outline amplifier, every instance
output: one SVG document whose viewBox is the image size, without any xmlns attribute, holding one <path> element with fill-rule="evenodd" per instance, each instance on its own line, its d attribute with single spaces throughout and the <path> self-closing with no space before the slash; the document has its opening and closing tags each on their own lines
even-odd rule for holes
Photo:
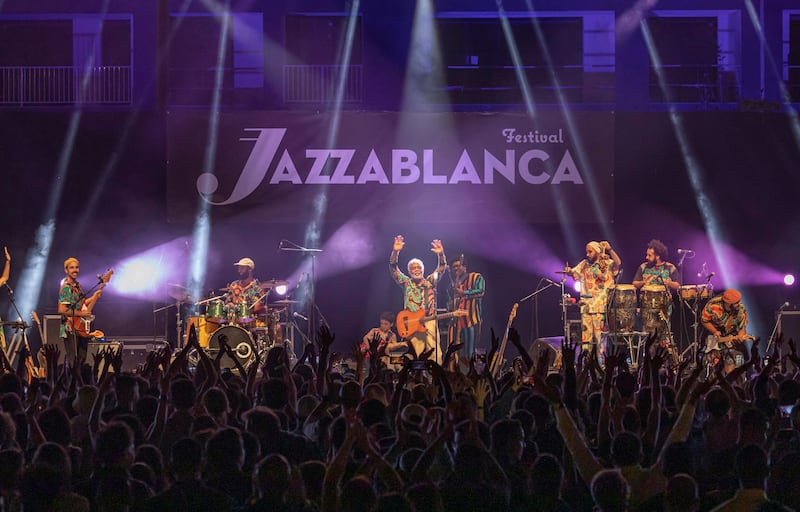
<svg viewBox="0 0 800 512">
<path fill-rule="evenodd" d="M 123 336 L 112 337 L 111 340 L 120 344 L 122 352 L 122 369 L 126 372 L 134 372 L 146 361 L 148 354 L 156 350 L 169 346 L 169 344 L 162 338 L 149 337 Z"/>
</svg>

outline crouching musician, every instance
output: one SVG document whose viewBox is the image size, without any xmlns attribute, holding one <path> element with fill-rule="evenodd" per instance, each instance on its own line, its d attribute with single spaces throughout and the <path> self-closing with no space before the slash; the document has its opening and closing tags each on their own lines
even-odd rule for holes
<svg viewBox="0 0 800 512">
<path fill-rule="evenodd" d="M 747 312 L 741 301 L 742 297 L 740 291 L 733 289 L 727 289 L 723 294 L 710 300 L 703 309 L 701 316 L 701 322 L 703 326 L 709 333 L 707 340 L 706 349 L 707 354 L 716 356 L 724 359 L 726 373 L 736 366 L 740 366 L 744 361 L 744 355 L 736 351 L 733 347 L 734 342 L 745 342 L 753 340 L 752 336 L 748 335 L 746 331 L 748 320 Z"/>
</svg>

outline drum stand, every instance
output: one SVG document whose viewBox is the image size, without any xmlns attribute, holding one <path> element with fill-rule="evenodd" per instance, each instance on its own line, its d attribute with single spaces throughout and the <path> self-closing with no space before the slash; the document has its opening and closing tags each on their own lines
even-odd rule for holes
<svg viewBox="0 0 800 512">
<path fill-rule="evenodd" d="M 699 296 L 693 299 L 694 304 L 690 304 L 686 299 L 681 298 L 681 302 L 690 309 L 693 316 L 692 331 L 692 335 L 693 337 L 691 342 L 683 352 L 681 352 L 680 357 L 682 360 L 691 350 L 692 361 L 696 360 L 696 354 L 700 347 L 700 330 L 699 313 L 700 299 Z"/>
</svg>

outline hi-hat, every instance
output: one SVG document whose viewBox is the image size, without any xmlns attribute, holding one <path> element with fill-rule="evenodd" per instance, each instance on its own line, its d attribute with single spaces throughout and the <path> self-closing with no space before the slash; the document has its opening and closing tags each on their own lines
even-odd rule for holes
<svg viewBox="0 0 800 512">
<path fill-rule="evenodd" d="M 275 304 L 289 305 L 287 304 L 298 304 L 301 302 L 300 301 L 289 299 L 283 299 L 272 302 L 273 306 Z"/>
<path fill-rule="evenodd" d="M 167 291 L 168 296 L 178 301 L 183 302 L 193 302 L 194 300 L 189 293 L 188 289 L 184 286 L 179 284 L 171 283 L 167 283 L 168 288 Z"/>
</svg>

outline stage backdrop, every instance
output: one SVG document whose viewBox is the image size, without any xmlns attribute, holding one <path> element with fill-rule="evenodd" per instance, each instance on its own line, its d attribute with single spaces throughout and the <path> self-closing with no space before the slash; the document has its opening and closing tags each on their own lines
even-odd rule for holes
<svg viewBox="0 0 800 512">
<path fill-rule="evenodd" d="M 579 112 L 567 118 L 560 112 L 544 112 L 533 116 L 509 113 L 451 113 L 343 112 L 337 115 L 294 112 L 221 112 L 215 125 L 206 112 L 176 111 L 167 115 L 168 156 L 167 205 L 169 222 L 192 221 L 201 202 L 209 203 L 216 221 L 246 218 L 250 222 L 295 222 L 305 219 L 310 209 L 325 194 L 327 219 L 345 220 L 366 215 L 387 222 L 506 222 L 511 214 L 526 222 L 610 222 L 613 210 L 614 114 L 607 112 Z"/>
</svg>

